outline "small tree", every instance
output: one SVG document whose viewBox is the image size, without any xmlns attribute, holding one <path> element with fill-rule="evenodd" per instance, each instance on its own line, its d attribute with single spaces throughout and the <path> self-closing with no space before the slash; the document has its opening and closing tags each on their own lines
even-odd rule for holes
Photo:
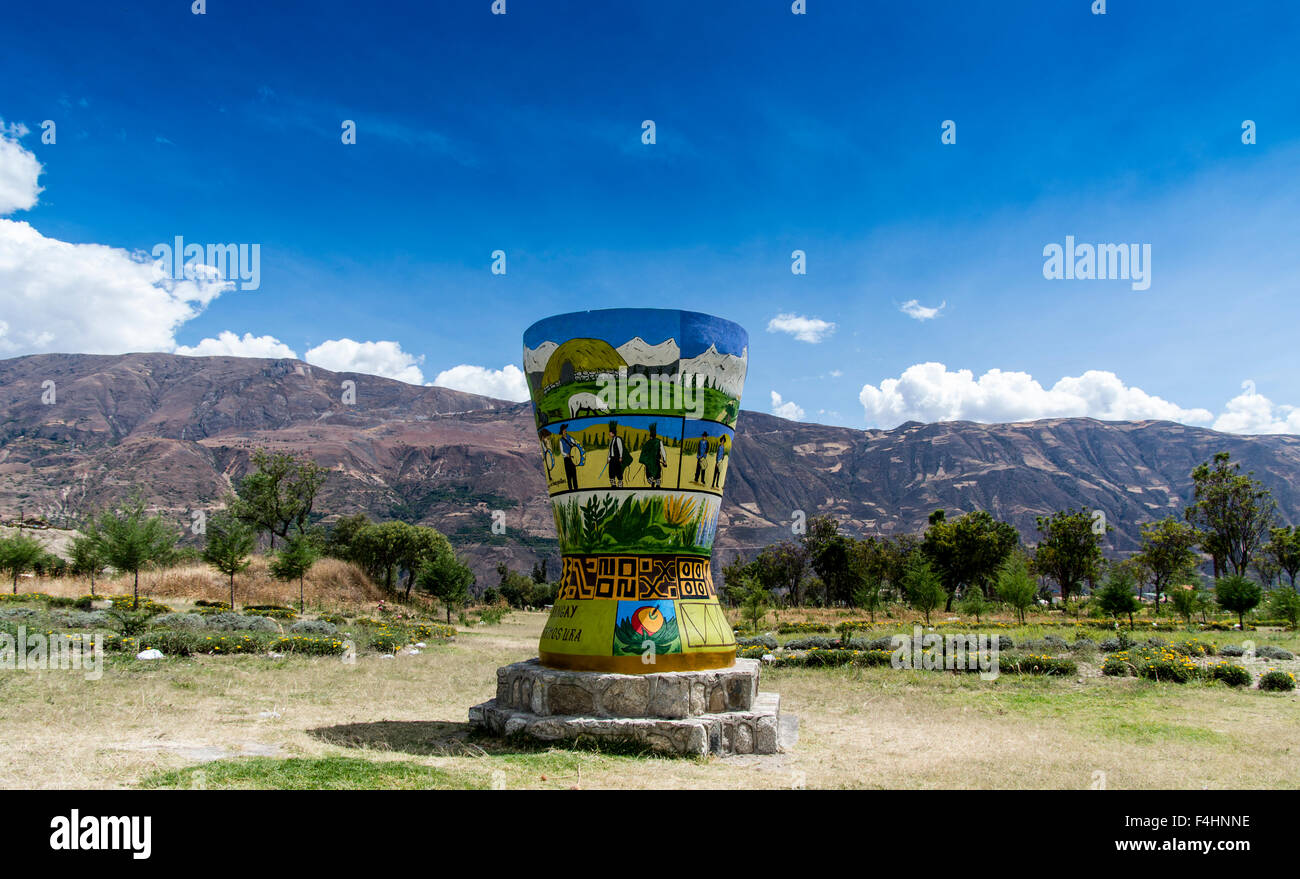
<svg viewBox="0 0 1300 879">
<path fill-rule="evenodd" d="M 256 533 L 253 527 L 229 514 L 217 514 L 212 517 L 207 526 L 207 540 L 201 555 L 204 562 L 229 578 L 230 601 L 231 609 L 235 609 L 234 576 L 250 566 L 250 557 L 256 545 Z"/>
<path fill-rule="evenodd" d="M 281 581 L 290 582 L 297 579 L 300 589 L 299 613 L 303 613 L 305 609 L 304 583 L 305 575 L 321 555 L 310 538 L 304 534 L 294 534 L 289 538 L 285 548 L 279 553 L 274 555 L 268 566 L 272 575 Z M 232 609 L 233 607 L 233 584 L 232 586 Z"/>
<path fill-rule="evenodd" d="M 118 510 L 105 512 L 89 527 L 87 535 L 95 544 L 103 559 L 116 571 L 133 574 L 133 611 L 139 607 L 139 571 L 150 564 L 162 562 L 171 557 L 178 535 L 160 516 L 146 516 L 143 499 L 136 497 Z"/>
<path fill-rule="evenodd" d="M 997 597 L 1015 610 L 1021 624 L 1025 623 L 1026 611 L 1033 605 L 1037 591 L 1037 585 L 1033 577 L 1029 572 L 1025 557 L 1019 551 L 1010 555 L 999 569 L 996 582 Z"/>
<path fill-rule="evenodd" d="M 0 570 L 12 577 L 12 590 L 16 595 L 18 579 L 21 575 L 36 568 L 45 556 L 45 551 L 41 544 L 35 539 L 20 534 L 10 538 L 0 538 Z"/>
<path fill-rule="evenodd" d="M 416 583 L 419 588 L 432 594 L 442 602 L 446 611 L 447 624 L 451 623 L 452 612 L 466 606 L 471 596 L 470 587 L 475 581 L 475 576 L 470 568 L 458 559 L 448 543 L 436 551 L 433 556 L 422 564 L 417 575 Z"/>
<path fill-rule="evenodd" d="M 770 608 L 770 591 L 755 577 L 749 577 L 742 581 L 742 590 L 740 598 L 742 617 L 746 622 L 749 631 L 754 634 L 758 634 L 759 628 L 766 617 Z"/>
<path fill-rule="evenodd" d="M 1277 618 L 1286 620 L 1293 630 L 1300 624 L 1300 594 L 1293 588 L 1282 587 L 1270 591 L 1267 606 L 1269 614 Z"/>
<path fill-rule="evenodd" d="M 1103 612 L 1118 619 L 1122 615 L 1128 615 L 1131 628 L 1133 625 L 1133 614 L 1142 606 L 1134 591 L 1137 586 L 1137 582 L 1131 568 L 1126 565 L 1113 565 L 1102 587 L 1093 597 Z"/>
<path fill-rule="evenodd" d="M 86 536 L 80 536 L 73 539 L 70 548 L 72 571 L 77 574 L 84 574 L 88 576 L 90 581 L 90 593 L 93 597 L 95 593 L 95 577 L 105 566 L 106 562 L 102 556 L 100 548 L 95 541 Z"/>
<path fill-rule="evenodd" d="M 987 600 L 982 589 L 977 586 L 968 586 L 957 606 L 958 612 L 974 617 L 977 625 L 980 621 L 981 616 L 987 613 L 993 604 Z"/>
<path fill-rule="evenodd" d="M 1176 613 L 1183 618 L 1186 624 L 1190 626 L 1192 617 L 1199 609 L 1201 598 L 1196 587 L 1190 584 L 1171 587 L 1168 592 L 1169 599 Z"/>
<path fill-rule="evenodd" d="M 872 624 L 875 620 L 875 613 L 880 607 L 882 603 L 883 583 L 880 577 L 876 574 L 868 573 L 860 580 L 853 593 L 853 602 L 855 606 L 861 607 L 868 611 Z"/>
<path fill-rule="evenodd" d="M 1245 631 L 1244 614 L 1254 609 L 1262 600 L 1262 590 L 1260 586 L 1242 575 L 1234 574 L 1220 578 L 1215 584 L 1215 599 L 1220 607 L 1230 612 L 1238 613 L 1240 630 Z"/>
<path fill-rule="evenodd" d="M 914 608 L 924 614 L 925 622 L 929 626 L 931 613 L 946 601 L 947 592 L 938 576 L 933 571 L 928 560 L 918 552 L 911 559 L 903 578 L 905 590 Z"/>
</svg>

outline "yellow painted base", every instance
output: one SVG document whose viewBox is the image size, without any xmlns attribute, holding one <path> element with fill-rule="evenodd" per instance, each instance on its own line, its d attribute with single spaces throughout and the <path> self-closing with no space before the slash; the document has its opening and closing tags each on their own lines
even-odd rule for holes
<svg viewBox="0 0 1300 879">
<path fill-rule="evenodd" d="M 659 654 L 653 663 L 644 663 L 641 656 L 609 656 L 570 654 L 561 654 L 539 651 L 539 660 L 545 666 L 560 670 L 587 671 L 622 674 L 648 674 L 664 672 L 693 671 L 728 668 L 735 664 L 735 652 L 734 648 L 728 650 L 700 652 Z"/>
</svg>

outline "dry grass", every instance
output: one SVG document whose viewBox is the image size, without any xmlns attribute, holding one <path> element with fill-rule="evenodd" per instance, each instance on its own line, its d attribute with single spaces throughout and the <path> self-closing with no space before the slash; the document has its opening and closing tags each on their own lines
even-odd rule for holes
<svg viewBox="0 0 1300 879">
<path fill-rule="evenodd" d="M 359 567 L 352 563 L 326 557 L 316 562 L 304 580 L 304 596 L 309 607 L 351 609 L 370 606 L 386 596 L 381 588 L 373 583 Z M 161 600 L 229 600 L 229 579 L 201 563 L 160 570 L 142 572 L 140 578 L 140 595 Z M 248 569 L 235 577 L 235 596 L 238 604 L 298 604 L 298 582 L 286 583 L 271 577 L 265 556 L 254 556 Z M 77 577 L 28 580 L 20 583 L 20 591 L 40 591 L 55 595 L 80 596 L 90 592 L 89 579 Z M 110 579 L 98 578 L 95 591 L 100 594 L 131 593 L 133 580 L 129 575 Z"/>
<path fill-rule="evenodd" d="M 131 787 L 156 772 L 198 765 L 220 756 L 337 757 L 415 761 L 477 786 L 498 779 L 511 787 L 657 788 L 916 787 L 1018 788 L 1159 787 L 1300 787 L 1300 752 L 1292 742 L 1299 696 L 1232 690 L 1216 685 L 1159 685 L 1135 680 L 1002 678 L 988 683 L 971 676 L 872 669 L 789 669 L 764 673 L 763 689 L 781 692 L 784 710 L 800 715 L 801 741 L 791 755 L 695 761 L 639 758 L 569 750 L 518 751 L 468 735 L 466 709 L 493 695 L 496 667 L 534 654 L 544 614 L 514 613 L 497 626 L 472 628 L 453 644 L 390 660 L 363 654 L 354 666 L 325 658 L 203 657 L 147 663 L 126 659 L 113 663 L 100 681 L 86 681 L 78 672 L 4 673 L 0 678 L 0 787 Z"/>
</svg>

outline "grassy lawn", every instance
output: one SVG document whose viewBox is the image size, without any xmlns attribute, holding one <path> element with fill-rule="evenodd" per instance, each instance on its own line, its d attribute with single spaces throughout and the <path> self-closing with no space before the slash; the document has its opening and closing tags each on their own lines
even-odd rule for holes
<svg viewBox="0 0 1300 879">
<path fill-rule="evenodd" d="M 363 652 L 351 666 L 331 657 L 200 656 L 146 662 L 115 655 L 98 682 L 71 672 L 0 672 L 0 787 L 528 788 L 1051 787 L 1300 787 L 1300 746 L 1295 741 L 1300 702 L 1295 693 L 1273 694 L 1197 682 L 1183 685 L 1099 677 L 1094 664 L 1082 663 L 1078 678 L 1006 677 L 984 682 L 976 676 L 883 668 L 777 669 L 764 672 L 763 689 L 781 693 L 784 710 L 800 715 L 800 742 L 793 754 L 698 761 L 650 757 L 613 751 L 522 746 L 478 737 L 465 724 L 466 709 L 494 694 L 496 667 L 533 655 L 545 615 L 516 612 L 497 625 L 473 627 L 452 643 L 389 659 Z M 1294 636 L 1269 634 L 1255 639 L 1294 648 Z M 1241 640 L 1241 634 L 1214 633 L 1219 644 Z"/>
</svg>

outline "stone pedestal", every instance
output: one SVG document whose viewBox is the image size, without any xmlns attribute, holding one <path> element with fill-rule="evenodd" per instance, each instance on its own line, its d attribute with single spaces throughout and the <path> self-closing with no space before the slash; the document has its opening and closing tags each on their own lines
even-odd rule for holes
<svg viewBox="0 0 1300 879">
<path fill-rule="evenodd" d="M 548 742 L 582 738 L 615 739 L 642 744 L 659 751 L 686 756 L 749 754 L 772 754 L 789 750 L 797 739 L 797 717 L 780 714 L 780 695 L 758 693 L 759 661 L 738 659 L 732 667 L 702 671 L 679 671 L 631 675 L 551 669 L 534 659 L 498 668 L 497 698 L 469 709 L 470 722 L 498 736 L 521 735 Z"/>
</svg>

